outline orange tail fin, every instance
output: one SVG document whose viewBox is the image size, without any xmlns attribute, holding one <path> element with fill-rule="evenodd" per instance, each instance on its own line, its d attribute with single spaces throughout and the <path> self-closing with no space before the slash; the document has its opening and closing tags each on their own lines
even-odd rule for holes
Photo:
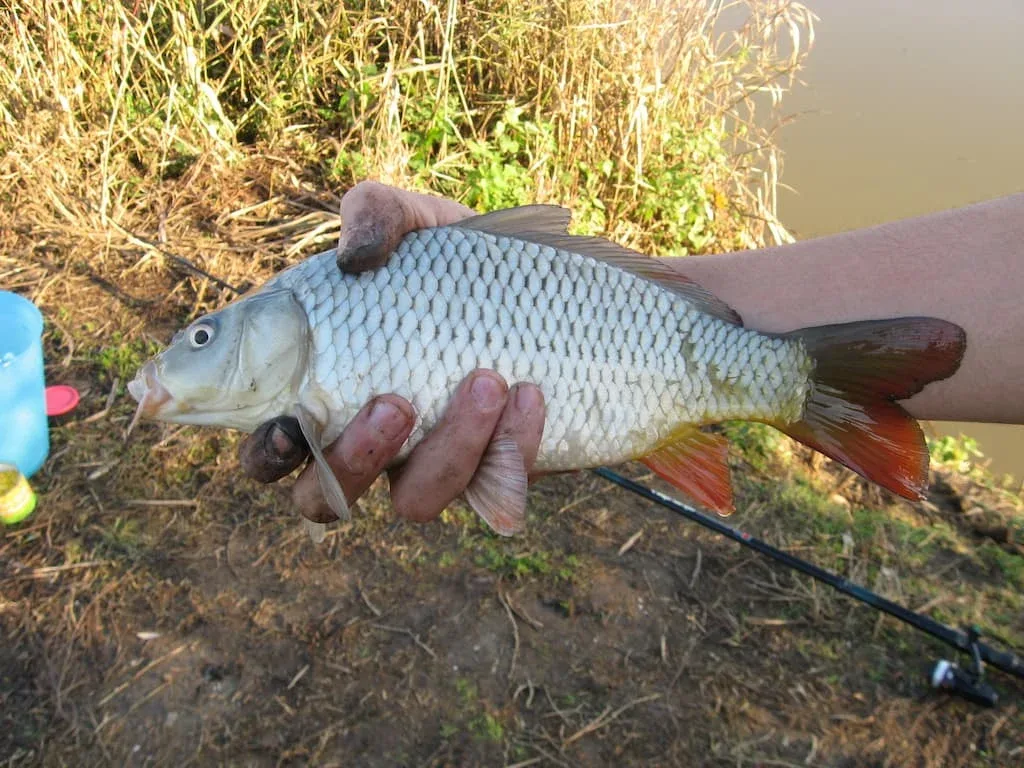
<svg viewBox="0 0 1024 768">
<path fill-rule="evenodd" d="M 902 318 L 801 329 L 787 335 L 802 340 L 815 362 L 812 385 L 801 422 L 774 425 L 788 435 L 834 459 L 868 479 L 910 500 L 922 498 L 927 488 L 929 457 L 921 427 L 895 400 L 907 398 L 921 391 L 926 384 L 949 377 L 959 368 L 967 340 L 961 327 L 934 318 Z"/>
</svg>

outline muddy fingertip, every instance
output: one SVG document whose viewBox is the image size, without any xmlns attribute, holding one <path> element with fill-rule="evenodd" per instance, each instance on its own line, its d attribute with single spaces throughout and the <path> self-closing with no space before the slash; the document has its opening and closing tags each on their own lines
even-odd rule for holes
<svg viewBox="0 0 1024 768">
<path fill-rule="evenodd" d="M 274 482 L 290 474 L 303 464 L 308 454 L 308 448 L 295 420 L 287 416 L 264 423 L 240 444 L 239 451 L 239 459 L 242 470 L 247 475 L 260 482 L 267 483 Z"/>
</svg>

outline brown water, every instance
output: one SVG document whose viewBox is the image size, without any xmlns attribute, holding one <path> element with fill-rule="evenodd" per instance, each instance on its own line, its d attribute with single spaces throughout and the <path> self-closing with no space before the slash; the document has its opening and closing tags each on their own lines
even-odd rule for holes
<svg viewBox="0 0 1024 768">
<path fill-rule="evenodd" d="M 952 208 L 1024 190 L 1024 0 L 802 0 L 818 17 L 815 45 L 801 78 L 806 82 L 784 101 L 786 112 L 802 113 L 797 121 L 782 131 L 780 138 L 785 157 L 782 179 L 793 190 L 780 192 L 779 209 L 784 224 L 799 238 L 813 237 Z M 966 434 L 976 439 L 995 471 L 1024 479 L 1024 427 L 982 424 L 935 423 L 939 434 Z"/>
</svg>

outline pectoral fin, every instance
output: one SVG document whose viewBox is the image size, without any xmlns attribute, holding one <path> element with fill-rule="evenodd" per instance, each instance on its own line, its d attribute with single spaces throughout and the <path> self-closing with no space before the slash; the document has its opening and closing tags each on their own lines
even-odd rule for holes
<svg viewBox="0 0 1024 768">
<path fill-rule="evenodd" d="M 317 475 L 327 503 L 334 514 L 342 521 L 350 521 L 350 514 L 348 504 L 343 491 L 337 478 L 327 462 L 321 448 L 322 431 L 320 426 L 309 412 L 301 405 L 296 405 L 296 416 L 301 429 L 316 463 Z"/>
<path fill-rule="evenodd" d="M 464 494 L 467 501 L 486 523 L 499 535 L 510 536 L 525 529 L 525 511 L 528 480 L 523 458 L 516 443 L 511 438 L 499 438 L 490 444 L 470 484 Z"/>
<path fill-rule="evenodd" d="M 692 426 L 687 426 L 674 433 L 658 450 L 638 459 L 658 475 L 679 489 L 694 501 L 722 515 L 729 515 L 734 511 L 730 475 L 727 462 L 728 450 L 728 441 L 719 435 L 707 434 Z"/>
<path fill-rule="evenodd" d="M 303 517 L 303 526 L 313 544 L 319 544 L 323 542 L 326 536 L 326 525 L 322 523 L 318 523 Z"/>
</svg>

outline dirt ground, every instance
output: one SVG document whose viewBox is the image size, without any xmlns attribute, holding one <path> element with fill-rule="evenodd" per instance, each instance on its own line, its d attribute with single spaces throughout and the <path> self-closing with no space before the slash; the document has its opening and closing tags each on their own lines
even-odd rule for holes
<svg viewBox="0 0 1024 768">
<path fill-rule="evenodd" d="M 83 390 L 78 410 L 55 427 L 50 461 L 33 480 L 42 502 L 29 521 L 0 532 L 0 756 L 4 765 L 449 766 L 1024 766 L 1024 683 L 992 671 L 1000 705 L 990 711 L 930 690 L 925 677 L 932 663 L 954 651 L 741 547 L 584 473 L 546 479 L 531 489 L 528 533 L 507 541 L 491 535 L 464 509 L 454 508 L 436 524 L 420 526 L 393 521 L 382 483 L 362 500 L 351 524 L 332 528 L 322 546 L 308 542 L 289 503 L 287 485 L 261 487 L 238 473 L 234 434 L 144 423 L 127 442 L 122 438 L 134 405 L 124 393 L 124 378 L 153 342 L 164 342 L 197 293 L 218 300 L 207 284 L 183 296 L 161 273 L 141 271 L 126 285 L 39 245 L 12 253 L 19 281 L 46 311 L 48 374 Z M 930 502 L 910 504 L 879 494 L 828 462 L 812 461 L 784 440 L 769 450 L 741 431 L 733 457 L 738 526 L 945 622 L 975 622 L 1019 648 L 1024 644 L 1024 522 L 1018 496 L 997 484 L 938 470 Z"/>
</svg>

